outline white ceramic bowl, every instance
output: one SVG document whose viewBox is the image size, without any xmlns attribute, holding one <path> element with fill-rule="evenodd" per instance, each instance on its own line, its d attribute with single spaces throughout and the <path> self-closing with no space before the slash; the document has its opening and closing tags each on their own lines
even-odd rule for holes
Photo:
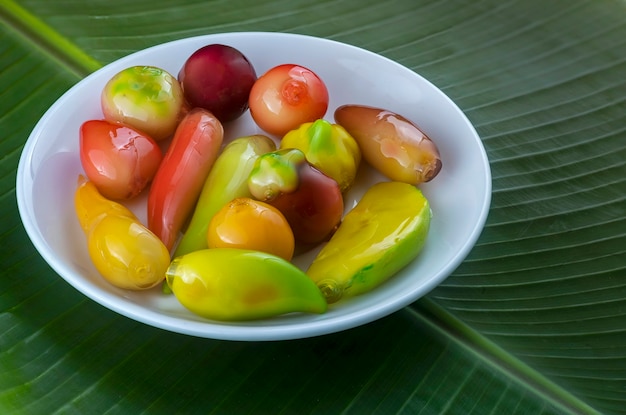
<svg viewBox="0 0 626 415">
<path fill-rule="evenodd" d="M 201 337 L 236 340 L 276 340 L 308 337 L 344 330 L 376 320 L 406 306 L 426 294 L 453 272 L 473 247 L 485 223 L 491 199 L 491 178 L 488 159 L 476 131 L 458 107 L 436 87 L 412 71 L 386 58 L 362 49 L 333 41 L 301 35 L 253 32 L 216 34 L 173 41 L 135 53 L 110 64 L 87 77 L 64 94 L 45 114 L 35 127 L 24 147 L 17 173 L 17 202 L 24 226 L 36 249 L 57 273 L 78 290 L 98 303 L 132 319 L 167 330 Z M 335 303 L 323 316 L 296 313 L 259 321 L 228 323 L 206 320 L 185 310 L 173 296 L 163 296 L 158 288 L 143 292 L 124 291 L 108 284 L 95 270 L 87 254 L 85 237 L 78 224 L 73 207 L 73 195 L 78 174 L 82 172 L 79 156 L 78 128 L 85 120 L 102 118 L 99 102 L 100 92 L 107 81 L 120 70 L 133 65 L 155 65 L 176 74 L 187 57 L 200 47 L 213 43 L 227 44 L 239 49 L 253 64 L 259 76 L 271 67 L 283 63 L 296 63 L 310 68 L 324 80 L 330 92 L 330 105 L 325 118 L 332 122 L 334 109 L 343 104 L 363 104 L 392 110 L 416 122 L 439 146 L 444 168 L 433 181 L 420 187 L 432 205 L 433 219 L 425 248 L 410 265 L 372 292 Z M 247 113 L 227 127 L 227 138 L 262 132 Z M 353 206 L 368 186 L 382 178 L 376 172 L 368 171 L 347 196 L 346 210 Z M 140 197 L 130 207 L 145 221 L 145 198 Z M 293 261 L 305 269 L 316 250 Z"/>
</svg>

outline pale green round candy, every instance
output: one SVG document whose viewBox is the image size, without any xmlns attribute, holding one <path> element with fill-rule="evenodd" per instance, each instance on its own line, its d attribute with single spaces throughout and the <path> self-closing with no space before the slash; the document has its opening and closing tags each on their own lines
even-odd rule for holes
<svg viewBox="0 0 626 415">
<path fill-rule="evenodd" d="M 177 79 L 165 70 L 152 66 L 132 66 L 121 71 L 111 78 L 104 87 L 101 96 L 101 105 L 105 119 L 115 122 L 120 122 L 140 130 L 155 140 L 161 140 L 171 136 L 174 132 L 180 119 L 184 103 L 184 96 L 180 85 Z"/>
</svg>

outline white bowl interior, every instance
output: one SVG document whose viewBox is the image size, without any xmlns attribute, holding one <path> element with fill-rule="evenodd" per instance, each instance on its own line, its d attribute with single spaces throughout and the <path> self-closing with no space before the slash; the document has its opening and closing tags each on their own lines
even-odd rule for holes
<svg viewBox="0 0 626 415">
<path fill-rule="evenodd" d="M 485 223 L 491 199 L 491 177 L 487 156 L 477 133 L 459 108 L 435 86 L 412 71 L 379 55 L 338 42 L 295 34 L 241 32 L 202 36 L 170 42 L 135 53 L 110 64 L 81 81 L 63 95 L 46 113 L 33 130 L 23 150 L 17 177 L 17 202 L 24 226 L 35 247 L 56 272 L 74 287 L 95 301 L 127 317 L 164 329 L 195 336 L 235 340 L 275 340 L 308 337 L 348 329 L 385 316 L 415 301 L 444 280 L 465 258 L 476 241 Z M 329 109 L 325 118 L 333 123 L 333 110 L 342 104 L 364 104 L 395 111 L 418 124 L 438 145 L 443 163 L 442 172 L 431 182 L 420 186 L 432 206 L 433 218 L 426 247 L 410 265 L 372 292 L 334 304 L 324 315 L 291 314 L 271 319 L 236 323 L 225 323 L 210 321 L 194 315 L 183 308 L 174 297 L 162 295 L 159 288 L 143 292 L 131 292 L 115 288 L 98 275 L 87 254 L 85 237 L 77 222 L 73 206 L 73 196 L 78 175 L 82 172 L 78 149 L 78 130 L 83 121 L 102 118 L 99 100 L 101 89 L 114 74 L 131 65 L 154 65 L 167 70 L 176 76 L 185 59 L 198 48 L 211 43 L 229 44 L 244 53 L 260 75 L 273 66 L 283 63 L 295 63 L 308 67 L 318 74 L 328 86 L 330 97 Z M 346 197 L 346 210 L 352 207 L 370 185 L 384 178 L 365 165 L 357 183 Z M 226 139 L 262 132 L 247 113 L 226 126 Z M 145 194 L 129 205 L 145 223 Z M 293 260 L 305 270 L 316 251 L 312 251 Z"/>
</svg>

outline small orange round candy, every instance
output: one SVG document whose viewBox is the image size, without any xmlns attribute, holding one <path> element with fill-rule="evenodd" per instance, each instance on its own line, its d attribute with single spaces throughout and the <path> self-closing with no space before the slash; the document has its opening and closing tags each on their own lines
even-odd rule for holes
<svg viewBox="0 0 626 415">
<path fill-rule="evenodd" d="M 286 219 L 278 209 L 266 203 L 249 198 L 241 197 L 233 200 L 220 209 L 211 220 L 207 233 L 208 248 L 228 247 L 233 248 L 250 249 L 269 253 L 290 261 L 293 256 L 295 245 L 294 235 Z"/>
</svg>

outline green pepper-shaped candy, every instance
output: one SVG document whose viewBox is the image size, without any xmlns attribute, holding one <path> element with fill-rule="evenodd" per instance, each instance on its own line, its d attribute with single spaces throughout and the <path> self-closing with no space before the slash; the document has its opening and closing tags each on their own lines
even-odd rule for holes
<svg viewBox="0 0 626 415">
<path fill-rule="evenodd" d="M 225 204 L 238 197 L 250 197 L 247 180 L 257 158 L 261 155 L 275 150 L 275 143 L 269 138 L 263 135 L 252 135 L 238 138 L 229 143 L 218 157 L 208 175 L 204 184 L 189 225 L 185 233 L 181 239 L 173 255 L 175 257 L 197 250 L 207 248 L 207 230 L 211 219 Z"/>
<path fill-rule="evenodd" d="M 308 275 L 318 286 L 330 304 L 344 297 L 357 295 L 371 290 L 385 281 L 412 261 L 418 254 L 424 245 L 430 226 L 431 213 L 429 203 L 420 190 L 409 184 L 397 182 L 380 182 L 371 187 L 353 209 L 346 214 L 341 224 L 328 243 L 324 246 L 307 271 Z"/>
<path fill-rule="evenodd" d="M 327 303 L 318 288 L 304 272 L 289 262 L 279 257 L 258 251 L 230 248 L 215 248 L 196 251 L 174 259 L 166 273 L 167 283 L 181 304 L 192 312 L 206 318 L 224 321 L 236 321 L 260 319 L 293 312 L 324 313 L 327 308 Z"/>
<path fill-rule="evenodd" d="M 342 192 L 346 191 L 353 185 L 361 159 L 361 151 L 355 139 L 341 126 L 337 124 L 332 124 L 325 120 L 319 119 L 314 122 L 304 123 L 298 128 L 287 133 L 282 139 L 280 145 L 280 149 L 291 148 L 300 149 L 305 155 L 308 161 L 319 170 L 337 181 Z"/>
</svg>

